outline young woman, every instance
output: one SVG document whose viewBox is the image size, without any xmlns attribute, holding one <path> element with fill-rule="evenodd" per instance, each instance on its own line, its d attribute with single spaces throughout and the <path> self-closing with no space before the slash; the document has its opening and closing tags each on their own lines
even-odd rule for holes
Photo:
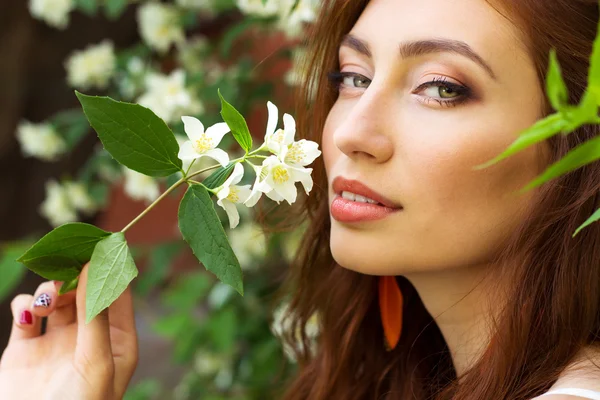
<svg viewBox="0 0 600 400">
<path fill-rule="evenodd" d="M 565 137 L 559 135 L 481 171 L 472 169 L 501 153 L 526 128 L 551 112 L 543 90 L 550 48 L 555 48 L 569 89 L 571 103 L 579 102 L 586 85 L 588 62 L 599 19 L 597 0 L 324 0 L 322 13 L 309 40 L 311 48 L 299 117 L 305 137 L 322 143 L 323 161 L 314 171 L 316 188 L 302 209 L 311 222 L 290 278 L 294 327 L 303 327 L 314 311 L 320 316 L 321 333 L 315 353 L 311 352 L 306 334 L 297 349 L 301 369 L 284 397 L 288 400 L 362 399 L 551 400 L 600 399 L 600 224 L 593 224 L 573 239 L 572 232 L 596 210 L 600 202 L 600 163 L 592 164 L 519 196 L 514 193 L 571 149 L 598 134 L 597 126 L 586 126 Z M 88 325 L 83 324 L 86 266 L 77 292 L 58 297 L 53 283 L 43 283 L 34 296 L 18 295 L 11 304 L 15 318 L 11 339 L 0 364 L 0 398 L 118 399 L 122 397 L 136 364 L 136 336 L 129 290 L 105 313 Z M 48 315 L 48 332 L 40 336 L 40 318 Z"/>
</svg>

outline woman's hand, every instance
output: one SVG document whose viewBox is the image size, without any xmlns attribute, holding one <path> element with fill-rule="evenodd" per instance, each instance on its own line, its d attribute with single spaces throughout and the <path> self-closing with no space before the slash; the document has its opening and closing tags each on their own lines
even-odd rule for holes
<svg viewBox="0 0 600 400">
<path fill-rule="evenodd" d="M 9 343 L 0 360 L 0 399 L 114 400 L 122 399 L 137 364 L 138 357 L 137 338 L 130 287 L 125 291 L 116 302 L 86 325 L 85 320 L 85 300 L 88 264 L 84 268 L 80 276 L 78 289 L 59 297 L 54 282 L 44 282 L 37 290 L 35 296 L 20 294 L 13 299 L 11 306 L 14 319 Z M 46 333 L 41 336 L 41 319 L 48 316 Z"/>
</svg>

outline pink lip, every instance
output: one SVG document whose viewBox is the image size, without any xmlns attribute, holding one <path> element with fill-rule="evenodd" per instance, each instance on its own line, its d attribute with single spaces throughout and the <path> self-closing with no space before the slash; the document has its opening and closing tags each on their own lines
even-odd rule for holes
<svg viewBox="0 0 600 400">
<path fill-rule="evenodd" d="M 370 221 L 382 219 L 398 211 L 403 210 L 401 206 L 396 205 L 381 195 L 375 192 L 362 183 L 352 180 L 347 180 L 341 177 L 336 177 L 333 182 L 333 189 L 336 196 L 331 204 L 331 214 L 333 218 L 341 222 L 355 222 Z M 381 204 L 360 203 L 345 199 L 341 197 L 342 191 L 347 191 L 370 198 Z"/>
<path fill-rule="evenodd" d="M 334 193 L 341 196 L 342 191 L 346 191 L 366 197 L 381 203 L 383 206 L 394 209 L 402 208 L 402 206 L 394 203 L 378 193 L 374 191 L 359 181 L 346 179 L 338 175 L 333 181 L 332 185 Z"/>
</svg>

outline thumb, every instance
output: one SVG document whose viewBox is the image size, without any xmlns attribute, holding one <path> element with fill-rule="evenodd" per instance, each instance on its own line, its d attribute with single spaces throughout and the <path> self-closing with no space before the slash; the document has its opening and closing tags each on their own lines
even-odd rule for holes
<svg viewBox="0 0 600 400">
<path fill-rule="evenodd" d="M 75 361 L 81 365 L 92 364 L 89 366 L 112 364 L 112 351 L 111 347 L 109 317 L 108 309 L 104 310 L 86 325 L 86 298 L 88 275 L 90 264 L 88 263 L 84 267 L 80 275 L 76 296 L 77 318 L 78 329 L 75 353 Z"/>
</svg>

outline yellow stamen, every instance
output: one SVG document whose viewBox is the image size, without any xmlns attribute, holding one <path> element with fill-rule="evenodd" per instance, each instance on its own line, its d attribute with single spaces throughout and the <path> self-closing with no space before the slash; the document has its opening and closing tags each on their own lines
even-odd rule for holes
<svg viewBox="0 0 600 400">
<path fill-rule="evenodd" d="M 301 163 L 303 159 L 304 159 L 306 155 L 302 148 L 302 146 L 297 143 L 295 143 L 291 146 L 290 146 L 289 150 L 286 155 L 285 160 L 288 162 L 292 162 Z"/>
<path fill-rule="evenodd" d="M 209 137 L 204 133 L 205 134 L 202 134 L 200 138 L 196 140 L 194 144 L 194 148 L 197 153 L 204 153 L 209 150 L 213 149 L 213 142 L 211 138 Z"/>
<path fill-rule="evenodd" d="M 230 191 L 228 196 L 227 197 L 228 200 L 234 203 L 238 203 L 240 199 L 239 196 L 239 191 L 238 189 L 234 187 L 230 187 Z"/>
<path fill-rule="evenodd" d="M 282 184 L 288 181 L 290 178 L 288 171 L 284 168 L 280 166 L 277 166 L 273 168 L 273 179 L 276 184 Z"/>
<path fill-rule="evenodd" d="M 284 139 L 285 135 L 285 134 L 284 130 L 280 129 L 276 131 L 273 137 L 273 140 L 278 143 L 282 143 Z"/>
</svg>

